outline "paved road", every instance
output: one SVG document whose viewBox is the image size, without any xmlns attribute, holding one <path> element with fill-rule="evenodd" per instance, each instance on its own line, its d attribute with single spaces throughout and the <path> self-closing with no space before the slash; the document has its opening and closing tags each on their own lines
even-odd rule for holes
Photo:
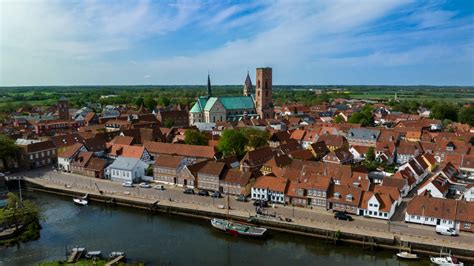
<svg viewBox="0 0 474 266">
<path fill-rule="evenodd" d="M 210 197 L 184 194 L 182 188 L 171 186 L 165 186 L 166 189 L 162 191 L 151 188 L 141 188 L 137 186 L 130 188 L 123 187 L 120 183 L 107 180 L 96 179 L 74 174 L 58 172 L 42 169 L 38 169 L 16 174 L 34 178 L 39 178 L 44 182 L 51 184 L 70 187 L 76 189 L 95 191 L 101 190 L 107 194 L 144 198 L 151 200 L 160 200 L 160 202 L 166 202 L 170 200 L 177 203 L 191 204 L 204 208 L 215 208 L 217 211 L 217 205 L 226 205 L 226 198 L 215 199 Z M 471 245 L 474 251 L 474 234 L 463 232 L 457 237 L 441 236 L 436 234 L 433 227 L 413 224 L 408 224 L 401 221 L 396 221 L 388 222 L 383 220 L 354 216 L 354 221 L 350 222 L 335 220 L 332 212 L 317 208 L 313 209 L 278 205 L 274 208 L 266 208 L 267 212 L 278 216 L 291 218 L 304 221 L 306 223 L 321 223 L 335 225 L 348 226 L 355 229 L 360 228 L 367 230 L 377 231 L 383 233 L 391 233 L 402 236 L 403 238 L 414 237 L 424 238 L 453 244 L 453 242 Z M 255 215 L 255 208 L 251 202 L 240 202 L 235 200 L 234 197 L 229 197 L 230 206 L 232 210 L 237 210 L 249 215 Z"/>
</svg>

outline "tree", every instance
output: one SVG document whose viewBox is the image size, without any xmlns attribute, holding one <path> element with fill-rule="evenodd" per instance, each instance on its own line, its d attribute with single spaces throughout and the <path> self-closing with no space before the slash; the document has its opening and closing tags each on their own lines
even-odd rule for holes
<svg viewBox="0 0 474 266">
<path fill-rule="evenodd" d="M 205 134 L 197 130 L 189 129 L 188 128 L 185 132 L 185 142 L 186 144 L 195 145 L 200 145 L 204 146 L 208 145 L 208 140 Z"/>
<path fill-rule="evenodd" d="M 365 156 L 365 160 L 368 162 L 372 162 L 375 161 L 375 154 L 374 147 L 369 147 L 369 148 Z"/>
<path fill-rule="evenodd" d="M 338 116 L 335 116 L 334 121 L 335 123 L 340 124 L 345 122 L 344 118 L 340 115 L 336 115 Z"/>
<path fill-rule="evenodd" d="M 144 100 L 144 105 L 148 110 L 152 110 L 156 108 L 157 102 L 151 97 L 146 97 Z"/>
<path fill-rule="evenodd" d="M 165 121 L 165 127 L 168 128 L 172 128 L 174 125 L 174 120 L 170 118 L 167 118 Z"/>
<path fill-rule="evenodd" d="M 146 175 L 149 176 L 153 176 L 153 164 L 150 164 L 148 168 L 146 170 Z"/>
<path fill-rule="evenodd" d="M 376 170 L 379 165 L 379 164 L 375 159 L 375 152 L 373 147 L 369 147 L 369 148 L 365 155 L 365 159 L 362 164 L 370 171 L 372 171 Z"/>
<path fill-rule="evenodd" d="M 472 126 L 474 126 L 474 107 L 463 107 L 465 108 L 461 108 L 458 115 L 459 122 L 468 124 Z"/>
<path fill-rule="evenodd" d="M 2 162 L 4 167 L 7 168 L 8 164 L 9 161 L 15 159 L 19 150 L 18 146 L 16 145 L 14 141 L 7 136 L 2 134 L 0 134 L 0 159 Z"/>
<path fill-rule="evenodd" d="M 218 149 L 223 152 L 225 156 L 231 155 L 235 155 L 239 157 L 243 156 L 245 152 L 245 147 L 248 143 L 248 140 L 240 130 L 230 129 L 226 129 L 223 133 L 221 138 L 218 144 Z"/>
<path fill-rule="evenodd" d="M 248 141 L 247 146 L 255 149 L 263 146 L 267 145 L 269 137 L 269 133 L 267 131 L 249 127 L 246 127 L 241 129 L 241 131 L 247 140 Z"/>
<path fill-rule="evenodd" d="M 16 194 L 10 192 L 7 195 L 7 204 L 5 208 L 0 210 L 0 224 L 15 225 L 16 230 L 21 225 L 27 224 L 31 222 L 38 222 L 40 218 L 40 210 L 36 204 L 28 200 L 21 201 Z"/>
<path fill-rule="evenodd" d="M 139 97 L 135 99 L 134 103 L 136 106 L 140 106 L 144 105 L 144 99 L 141 97 Z"/>
<path fill-rule="evenodd" d="M 368 126 L 374 122 L 372 114 L 373 108 L 369 105 L 365 105 L 361 110 L 361 111 L 355 113 L 350 117 L 348 122 L 351 123 L 360 124 L 363 126 Z"/>
<path fill-rule="evenodd" d="M 438 102 L 432 107 L 431 112 L 431 117 L 436 119 L 443 120 L 447 119 L 453 121 L 458 121 L 458 111 L 459 107 L 456 104 L 443 102 Z"/>
<path fill-rule="evenodd" d="M 158 103 L 163 107 L 168 107 L 166 106 L 170 105 L 171 102 L 169 98 L 165 96 L 161 96 L 160 98 L 159 96 Z"/>
</svg>

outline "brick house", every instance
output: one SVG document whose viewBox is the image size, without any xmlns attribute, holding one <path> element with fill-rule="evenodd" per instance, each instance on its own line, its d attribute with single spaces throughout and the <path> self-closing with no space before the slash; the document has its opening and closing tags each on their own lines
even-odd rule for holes
<svg viewBox="0 0 474 266">
<path fill-rule="evenodd" d="M 328 209 L 332 209 L 338 211 L 344 211 L 358 215 L 358 211 L 362 194 L 362 190 L 360 187 L 347 185 L 337 185 L 333 184 L 330 189 L 328 193 Z"/>
<path fill-rule="evenodd" d="M 221 186 L 220 182 L 222 174 L 226 166 L 226 164 L 222 162 L 210 161 L 210 160 L 205 162 L 205 163 L 197 172 L 197 181 L 198 179 L 197 186 L 198 188 L 203 190 L 216 191 L 223 192 L 223 188 Z"/>
<path fill-rule="evenodd" d="M 52 141 L 41 141 L 43 142 L 38 142 L 25 145 L 20 145 L 20 165 L 22 168 L 26 168 L 30 169 L 44 166 L 49 165 L 54 165 L 57 160 L 56 147 Z"/>
<path fill-rule="evenodd" d="M 70 164 L 71 168 L 71 172 L 74 173 L 83 175 L 96 178 L 101 178 L 101 179 L 105 178 L 104 171 L 107 165 L 107 161 L 104 159 L 94 157 L 94 152 L 80 152 L 74 159 Z"/>
<path fill-rule="evenodd" d="M 220 182 L 223 192 L 232 195 L 242 195 L 247 196 L 250 194 L 251 188 L 255 181 L 251 173 L 247 172 L 242 172 L 238 169 L 230 169 L 224 171 L 222 180 Z"/>
<path fill-rule="evenodd" d="M 241 161 L 241 171 L 248 172 L 252 172 L 261 168 L 267 161 L 271 160 L 274 154 L 274 153 L 270 147 L 264 147 L 249 151 L 248 151 Z"/>
<path fill-rule="evenodd" d="M 153 166 L 153 172 L 154 180 L 160 183 L 168 184 L 173 185 L 178 185 L 178 175 L 181 170 L 186 164 L 187 160 L 182 156 L 163 155 L 157 158 L 156 158 L 155 162 Z M 187 181 L 183 183 L 183 186 L 188 186 Z M 190 184 L 188 185 L 194 186 L 194 184 Z"/>
<path fill-rule="evenodd" d="M 165 125 L 166 121 L 168 120 L 173 121 L 173 127 L 184 127 L 189 125 L 189 116 L 187 111 L 185 110 L 176 110 L 170 111 L 160 110 L 156 115 L 157 120 L 162 124 L 160 125 Z"/>
</svg>

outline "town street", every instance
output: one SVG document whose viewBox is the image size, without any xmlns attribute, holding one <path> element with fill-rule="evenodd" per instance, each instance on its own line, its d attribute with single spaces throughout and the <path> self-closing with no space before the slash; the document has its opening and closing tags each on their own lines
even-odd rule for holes
<svg viewBox="0 0 474 266">
<path fill-rule="evenodd" d="M 291 218 L 295 223 L 303 225 L 321 224 L 329 226 L 337 226 L 345 229 L 345 231 L 356 231 L 365 230 L 376 233 L 391 233 L 406 239 L 415 238 L 442 246 L 462 247 L 466 249 L 474 250 L 474 234 L 463 232 L 457 237 L 441 236 L 436 234 L 433 227 L 406 223 L 398 221 L 394 221 L 388 222 L 383 220 L 373 219 L 353 215 L 354 221 L 348 222 L 334 219 L 332 211 L 327 211 L 323 209 L 313 209 L 279 205 L 278 204 L 273 207 L 266 208 L 266 213 L 286 218 Z M 14 174 L 17 176 L 23 176 L 38 179 L 43 183 L 58 186 L 65 187 L 76 190 L 96 192 L 100 190 L 105 194 L 123 197 L 130 197 L 146 199 L 152 202 L 158 200 L 161 202 L 181 203 L 203 209 L 218 210 L 218 205 L 225 205 L 227 198 L 216 199 L 204 196 L 184 194 L 182 188 L 171 186 L 165 186 L 166 189 L 162 191 L 151 188 L 141 188 L 137 185 L 132 188 L 123 187 L 121 183 L 108 180 L 96 179 L 74 174 L 53 171 L 43 168 Z M 230 206 L 232 211 L 238 211 L 245 216 L 255 215 L 255 208 L 252 201 L 248 202 L 242 202 L 236 201 L 232 195 L 229 199 Z"/>
</svg>

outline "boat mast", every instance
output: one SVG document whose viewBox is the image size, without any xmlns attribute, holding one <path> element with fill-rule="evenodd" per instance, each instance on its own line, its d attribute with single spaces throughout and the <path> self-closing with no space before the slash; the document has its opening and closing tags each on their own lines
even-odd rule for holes
<svg viewBox="0 0 474 266">
<path fill-rule="evenodd" d="M 229 220 L 230 212 L 229 214 L 230 210 L 229 197 L 228 192 L 228 188 L 227 190 L 227 196 L 226 194 L 227 200 L 227 220 Z"/>
</svg>

